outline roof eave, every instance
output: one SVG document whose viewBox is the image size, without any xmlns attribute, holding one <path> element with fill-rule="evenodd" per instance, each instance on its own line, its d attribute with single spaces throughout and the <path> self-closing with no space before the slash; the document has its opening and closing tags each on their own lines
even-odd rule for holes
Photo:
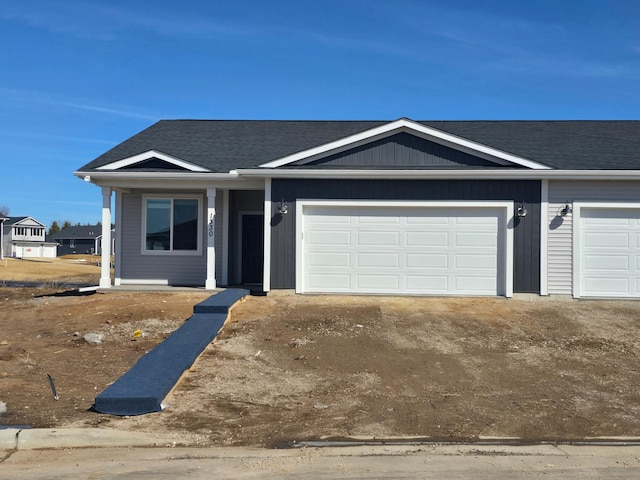
<svg viewBox="0 0 640 480">
<path fill-rule="evenodd" d="M 299 169 L 270 169 L 259 168 L 255 169 L 239 169 L 235 171 L 241 176 L 271 178 L 300 178 L 335 179 L 339 178 L 366 179 L 477 179 L 555 179 L 578 180 L 613 180 L 640 179 L 640 170 L 565 170 L 545 169 L 535 170 L 525 169 L 519 170 L 506 169 L 440 170 L 350 170 L 321 170 Z"/>
</svg>

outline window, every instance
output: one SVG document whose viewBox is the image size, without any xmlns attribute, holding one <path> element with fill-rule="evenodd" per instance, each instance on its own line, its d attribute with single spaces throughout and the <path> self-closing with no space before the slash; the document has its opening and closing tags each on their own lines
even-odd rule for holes
<svg viewBox="0 0 640 480">
<path fill-rule="evenodd" d="M 143 251 L 148 253 L 172 252 L 199 253 L 201 241 L 200 199 L 196 198 L 155 198 L 149 197 L 144 199 L 144 214 Z"/>
</svg>

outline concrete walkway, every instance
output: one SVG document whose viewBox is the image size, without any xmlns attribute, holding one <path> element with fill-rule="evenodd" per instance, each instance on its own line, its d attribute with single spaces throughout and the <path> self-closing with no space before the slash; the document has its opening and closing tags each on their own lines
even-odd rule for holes
<svg viewBox="0 0 640 480">
<path fill-rule="evenodd" d="M 272 450 L 245 448 L 95 448 L 42 450 L 5 450 L 0 462 L 1 478 L 44 479 L 64 478 L 139 479 L 172 479 L 179 478 L 202 479 L 218 478 L 227 479 L 315 479 L 320 478 L 383 479 L 447 478 L 504 479 L 544 477 L 554 479 L 617 479 L 640 478 L 640 446 L 493 446 L 464 445 L 460 446 L 397 446 L 318 448 L 305 448 L 289 450 Z"/>
</svg>

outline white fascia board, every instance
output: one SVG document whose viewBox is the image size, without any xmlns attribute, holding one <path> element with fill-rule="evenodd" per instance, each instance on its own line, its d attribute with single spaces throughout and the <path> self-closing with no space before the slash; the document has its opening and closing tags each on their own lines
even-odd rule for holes
<svg viewBox="0 0 640 480">
<path fill-rule="evenodd" d="M 438 130 L 407 119 L 400 119 L 384 125 L 322 145 L 303 151 L 260 165 L 261 168 L 276 168 L 302 160 L 316 158 L 320 156 L 354 147 L 377 139 L 382 138 L 401 132 L 417 134 L 426 139 L 491 160 L 501 160 L 509 164 L 514 164 L 533 169 L 551 169 L 548 166 L 475 142 Z"/>
<path fill-rule="evenodd" d="M 160 152 L 154 150 L 150 150 L 146 152 L 119 160 L 97 168 L 97 170 L 103 170 L 110 171 L 134 165 L 137 163 L 156 158 L 176 166 L 183 168 L 192 172 L 209 172 L 209 170 L 194 164 Z"/>
<path fill-rule="evenodd" d="M 343 178 L 366 179 L 502 179 L 531 179 L 596 180 L 619 180 L 640 179 L 640 170 L 543 170 L 483 169 L 445 170 L 430 170 L 420 169 L 408 170 L 346 169 L 342 170 L 318 169 L 296 169 L 239 169 L 235 171 L 242 177 L 281 178 L 315 178 L 334 179 Z"/>
<path fill-rule="evenodd" d="M 100 172 L 92 171 L 88 172 L 84 171 L 76 171 L 73 175 L 88 182 L 101 186 L 126 187 L 135 187 L 141 184 L 157 184 L 161 187 L 171 183 L 180 184 L 188 184 L 189 186 L 208 185 L 212 182 L 245 181 L 250 180 L 247 178 L 240 180 L 238 174 L 226 173 L 218 173 L 156 172 L 124 172 L 120 171 Z"/>
</svg>

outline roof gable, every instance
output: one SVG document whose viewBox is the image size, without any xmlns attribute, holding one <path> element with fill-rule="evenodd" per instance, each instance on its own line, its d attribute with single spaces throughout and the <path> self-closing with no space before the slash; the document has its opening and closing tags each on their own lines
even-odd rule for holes
<svg viewBox="0 0 640 480">
<path fill-rule="evenodd" d="M 439 169 L 512 167 L 523 168 L 519 165 L 488 160 L 429 140 L 407 132 L 400 132 L 344 151 L 315 159 L 310 161 L 305 159 L 287 165 L 291 167 L 310 168 L 393 169 Z"/>
<path fill-rule="evenodd" d="M 51 234 L 48 236 L 52 239 L 84 238 L 87 239 L 91 238 L 92 239 L 102 234 L 102 225 L 76 225 L 74 226 L 70 226 L 59 231 Z"/>
<path fill-rule="evenodd" d="M 362 132 L 321 145 L 260 165 L 264 168 L 275 168 L 292 165 L 303 161 L 310 162 L 328 155 L 336 154 L 351 149 L 360 147 L 366 144 L 404 132 L 423 138 L 431 142 L 475 156 L 498 164 L 511 165 L 533 169 L 547 169 L 551 167 L 460 137 L 404 118 L 399 120 L 381 125 Z"/>
<path fill-rule="evenodd" d="M 32 217 L 28 216 L 23 217 L 10 217 L 5 221 L 5 225 L 24 226 L 28 226 L 45 227 L 45 225 L 39 222 Z"/>
<path fill-rule="evenodd" d="M 96 169 L 110 171 L 128 169 L 155 170 L 182 170 L 196 172 L 206 172 L 210 171 L 205 168 L 169 155 L 154 150 L 150 150 L 145 152 L 118 160 L 99 167 Z"/>
</svg>

